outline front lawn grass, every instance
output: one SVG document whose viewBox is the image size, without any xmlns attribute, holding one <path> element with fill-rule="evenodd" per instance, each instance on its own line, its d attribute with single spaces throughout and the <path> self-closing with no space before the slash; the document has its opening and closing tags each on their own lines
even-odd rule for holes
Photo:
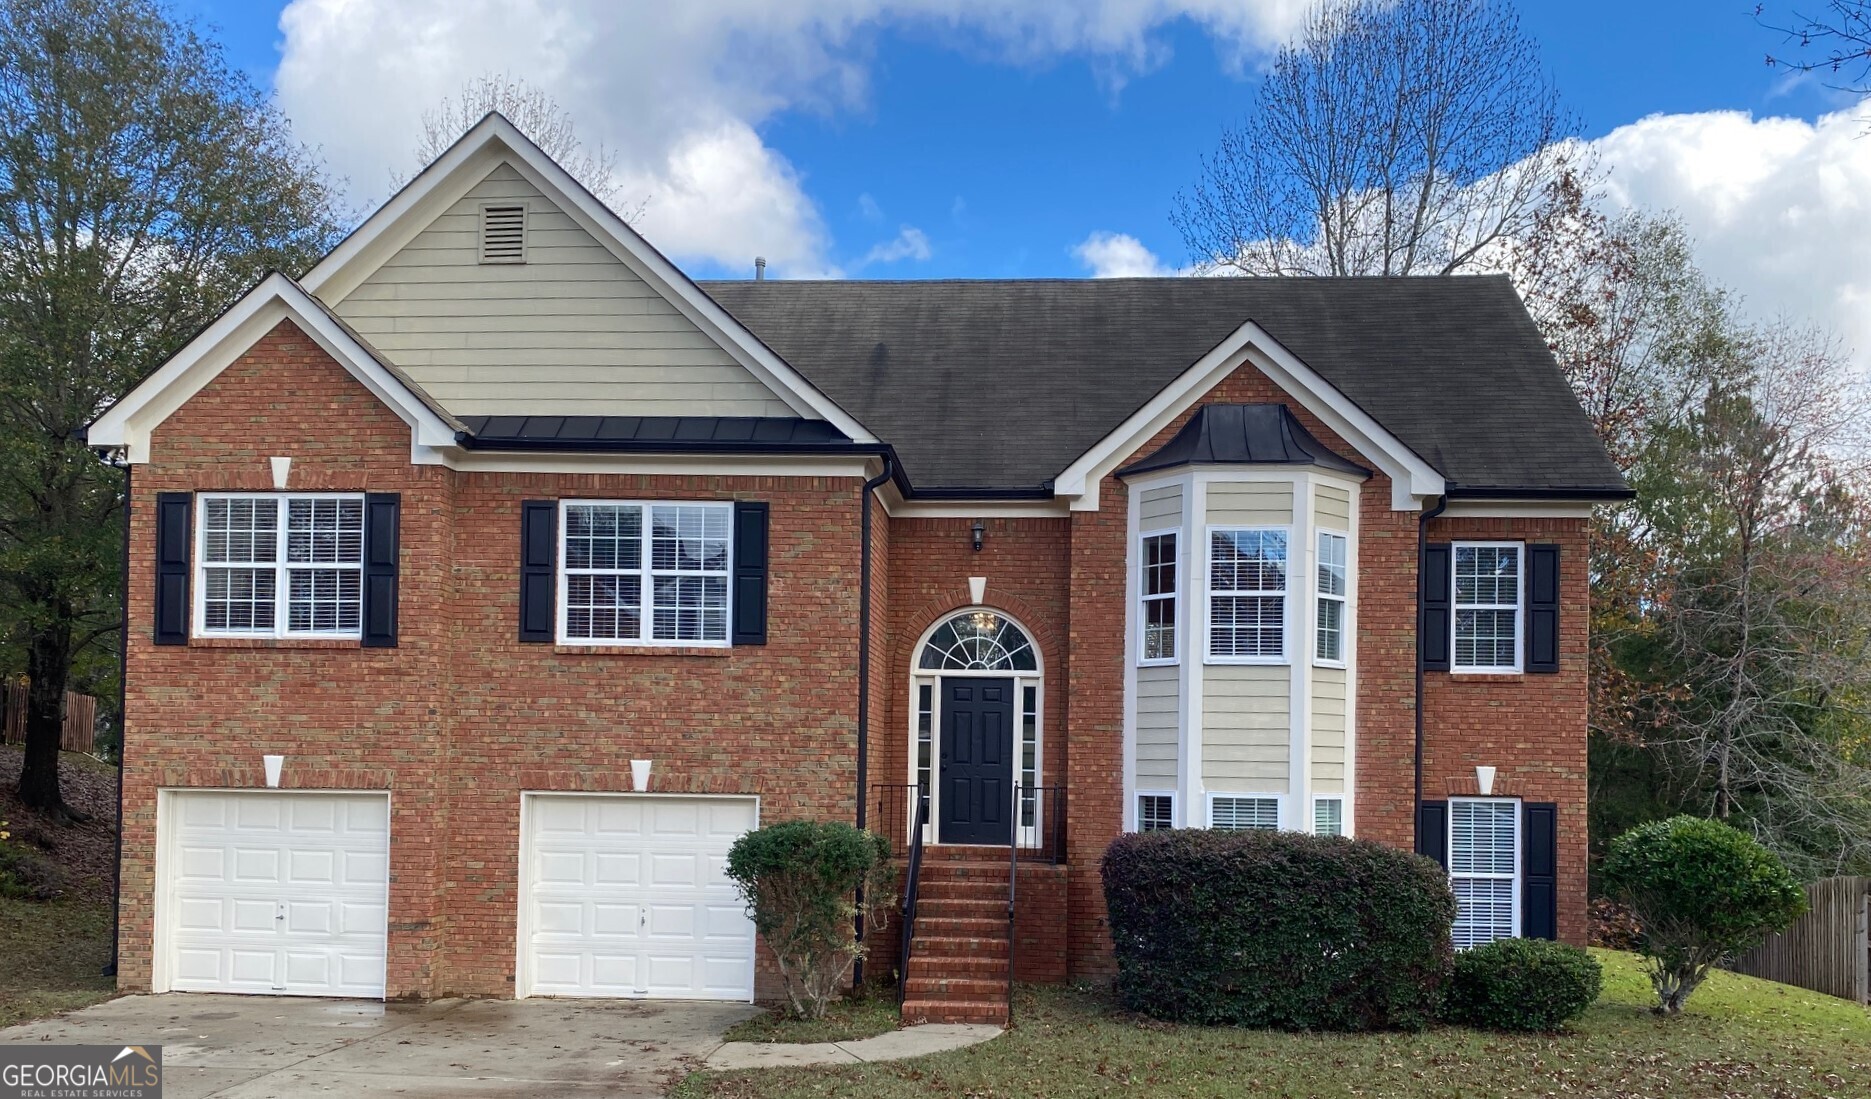
<svg viewBox="0 0 1871 1099">
<path fill-rule="evenodd" d="M 111 906 L 94 900 L 67 900 L 40 902 L 0 897 L 0 1027 L 97 1003 L 114 996 L 114 979 L 101 974 L 111 954 Z"/>
<path fill-rule="evenodd" d="M 1049 987 L 1021 988 L 1012 1031 L 984 1045 L 910 1061 L 840 1067 L 691 1074 L 674 1093 L 684 1099 L 813 1096 L 1035 1096 L 1058 1097 L 1131 1095 L 1380 1097 L 1384 1099 L 1489 1099 L 1499 1096 L 1580 1096 L 1727 1099 L 1731 1097 L 1860 1096 L 1871 1094 L 1871 1012 L 1849 1002 L 1730 973 L 1717 973 L 1692 998 L 1683 1016 L 1666 1020 L 1649 1012 L 1654 997 L 1634 955 L 1594 950 L 1606 967 L 1602 998 L 1565 1035 L 1523 1037 L 1442 1026 L 1420 1034 L 1313 1035 L 1164 1024 L 1119 1012 L 1102 991 Z"/>
<path fill-rule="evenodd" d="M 900 1017 L 893 990 L 875 991 L 866 989 L 857 996 L 836 998 L 828 1005 L 824 1018 L 817 1020 L 794 1019 L 785 1005 L 773 1008 L 764 1014 L 732 1026 L 724 1035 L 726 1041 L 774 1043 L 807 1043 L 848 1041 L 872 1037 L 898 1029 Z"/>
</svg>

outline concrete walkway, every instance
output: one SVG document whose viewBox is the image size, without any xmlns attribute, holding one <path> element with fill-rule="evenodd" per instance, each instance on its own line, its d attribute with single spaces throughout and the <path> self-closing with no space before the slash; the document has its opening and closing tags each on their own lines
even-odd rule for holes
<svg viewBox="0 0 1871 1099">
<path fill-rule="evenodd" d="M 982 1024 L 921 1024 L 865 1039 L 831 1043 L 778 1043 L 726 1042 L 704 1060 L 705 1067 L 716 1070 L 751 1069 L 774 1067 L 849 1064 L 899 1060 L 964 1048 L 991 1040 L 1004 1032 L 1000 1027 Z"/>
</svg>

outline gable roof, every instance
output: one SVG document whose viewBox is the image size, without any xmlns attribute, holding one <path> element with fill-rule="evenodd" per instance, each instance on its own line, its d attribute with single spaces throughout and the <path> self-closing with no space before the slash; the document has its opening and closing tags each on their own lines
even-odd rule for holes
<svg viewBox="0 0 1871 1099">
<path fill-rule="evenodd" d="M 872 281 L 711 281 L 698 284 L 760 338 L 895 449 L 916 488 L 1037 489 L 1048 483 L 1249 321 L 1258 326 L 1446 479 L 1451 495 L 1620 496 L 1628 493 L 1508 279 L 1499 277 Z"/>
<path fill-rule="evenodd" d="M 498 112 L 490 112 L 359 226 L 304 276 L 303 287 L 330 305 L 338 303 L 499 164 L 507 163 L 577 224 L 802 417 L 826 420 L 848 437 L 863 442 L 876 441 L 863 425 L 746 329 L 675 266 Z"/>
</svg>

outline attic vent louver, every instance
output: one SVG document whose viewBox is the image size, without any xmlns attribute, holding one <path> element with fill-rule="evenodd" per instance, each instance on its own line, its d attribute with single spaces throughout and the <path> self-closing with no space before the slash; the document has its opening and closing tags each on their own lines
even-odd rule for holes
<svg viewBox="0 0 1871 1099">
<path fill-rule="evenodd" d="M 527 208 L 522 204 L 483 205 L 481 212 L 480 263 L 524 263 L 526 259 L 526 230 Z"/>
</svg>

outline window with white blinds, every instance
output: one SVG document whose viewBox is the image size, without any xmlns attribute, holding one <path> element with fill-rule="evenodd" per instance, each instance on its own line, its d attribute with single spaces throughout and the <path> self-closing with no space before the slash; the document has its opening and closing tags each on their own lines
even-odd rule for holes
<svg viewBox="0 0 1871 1099">
<path fill-rule="evenodd" d="M 1499 939 L 1519 936 L 1520 802 L 1510 799 L 1451 799 L 1448 806 L 1448 864 L 1452 890 L 1459 904 L 1453 931 L 1454 946 L 1459 950 Z"/>
<path fill-rule="evenodd" d="M 1315 834 L 1325 836 L 1340 836 L 1344 834 L 1343 808 L 1343 799 L 1338 797 L 1321 797 L 1314 799 L 1313 807 L 1314 811 L 1313 830 Z"/>
<path fill-rule="evenodd" d="M 364 498 L 361 494 L 255 494 L 201 495 L 200 508 L 196 620 L 198 635 L 257 637 L 359 637 L 361 632 Z"/>
<path fill-rule="evenodd" d="M 1256 830 L 1276 830 L 1279 826 L 1279 798 L 1273 797 L 1233 796 L 1217 795 L 1210 798 L 1210 827 L 1216 830 L 1233 831 Z"/>
<path fill-rule="evenodd" d="M 1211 529 L 1209 536 L 1209 611 L 1208 658 L 1212 661 L 1245 663 L 1282 661 L 1285 657 L 1285 612 L 1287 591 L 1288 537 L 1286 530 L 1273 528 L 1246 528 L 1238 529 Z"/>
<path fill-rule="evenodd" d="M 1165 794 L 1138 794 L 1138 832 L 1173 829 L 1173 795 Z"/>
</svg>

